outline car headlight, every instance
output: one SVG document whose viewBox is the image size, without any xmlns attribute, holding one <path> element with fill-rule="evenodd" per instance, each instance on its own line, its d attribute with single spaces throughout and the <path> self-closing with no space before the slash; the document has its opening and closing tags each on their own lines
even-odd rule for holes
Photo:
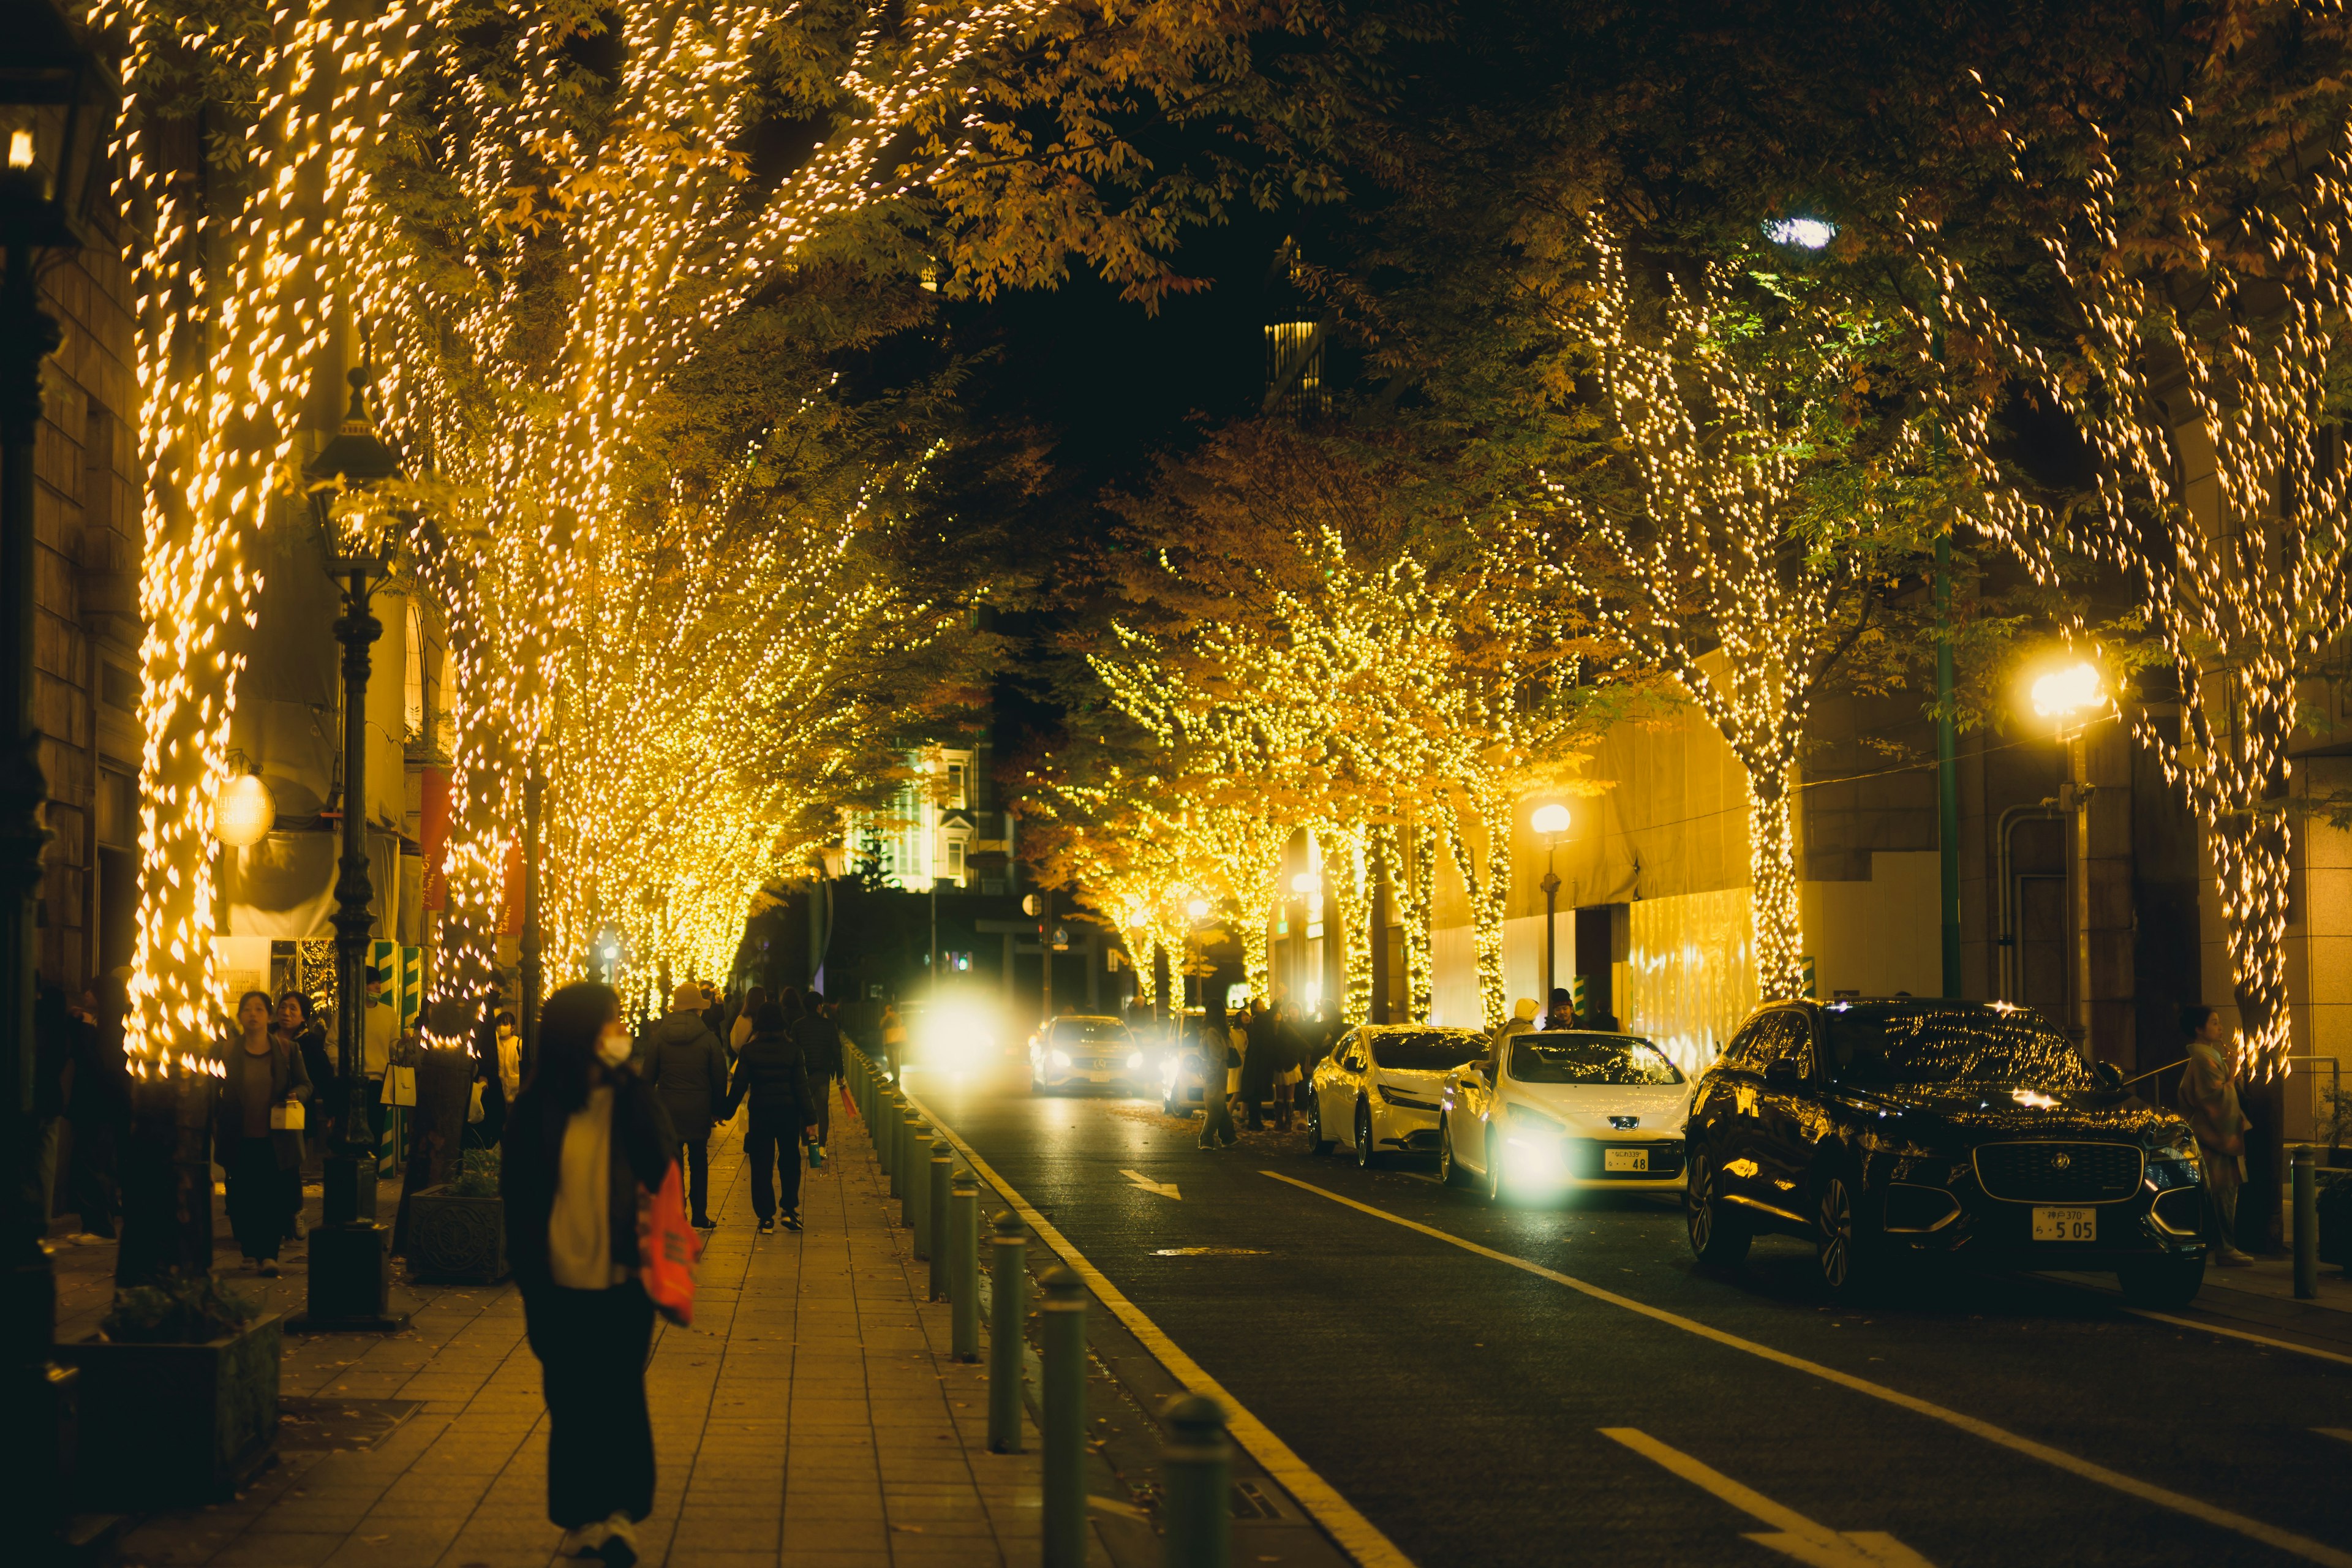
<svg viewBox="0 0 2352 1568">
<path fill-rule="evenodd" d="M 1562 1124 L 1525 1106 L 1513 1103 L 1505 1107 L 1504 1121 L 1507 1131 L 1516 1137 L 1525 1140 L 1563 1138 L 1567 1131 Z"/>
<path fill-rule="evenodd" d="M 1131 1052 L 1127 1060 L 1126 1066 L 1130 1070 L 1141 1069 L 1144 1063 L 1144 1056 L 1140 1051 Z"/>
<path fill-rule="evenodd" d="M 2147 1155 L 2150 1160 L 2169 1160 L 2196 1163 L 2199 1157 L 2198 1145 L 2192 1131 L 2183 1122 L 2158 1130 L 2153 1136 Z"/>
<path fill-rule="evenodd" d="M 1055 1067 L 1066 1069 L 1071 1064 L 1072 1059 L 1067 1053 L 1059 1049 L 1050 1051 L 1050 1060 Z"/>
</svg>

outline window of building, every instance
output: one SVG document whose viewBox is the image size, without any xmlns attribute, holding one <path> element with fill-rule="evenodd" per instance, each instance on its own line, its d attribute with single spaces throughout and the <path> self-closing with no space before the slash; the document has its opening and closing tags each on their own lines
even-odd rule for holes
<svg viewBox="0 0 2352 1568">
<path fill-rule="evenodd" d="M 139 706 L 140 684 L 136 674 L 127 667 L 104 660 L 100 667 L 100 700 L 106 705 L 129 713 L 136 713 Z"/>
<path fill-rule="evenodd" d="M 945 805 L 950 809 L 967 809 L 970 805 L 968 795 L 968 766 L 961 762 L 951 762 L 947 764 L 946 773 L 947 781 Z"/>
<path fill-rule="evenodd" d="M 960 836 L 948 837 L 945 844 L 946 877 L 960 885 L 965 882 L 968 842 Z"/>
</svg>

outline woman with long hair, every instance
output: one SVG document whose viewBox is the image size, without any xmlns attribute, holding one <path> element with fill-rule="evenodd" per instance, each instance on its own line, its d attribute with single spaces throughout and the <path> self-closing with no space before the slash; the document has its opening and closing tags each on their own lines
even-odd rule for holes
<svg viewBox="0 0 2352 1568">
<path fill-rule="evenodd" d="M 644 1382 L 656 1309 L 638 1278 L 637 1194 L 660 1191 L 679 1146 L 656 1096 L 628 1067 L 633 1045 L 615 992 L 603 984 L 577 982 L 550 995 L 541 1013 L 537 1064 L 507 1118 L 501 1172 L 509 1247 L 523 1299 L 529 1343 L 541 1362 L 551 1429 L 548 1466 L 550 1520 L 564 1531 L 561 1552 L 626 1568 L 637 1560 L 635 1526 L 652 1511 L 656 1459 Z"/>
<path fill-rule="evenodd" d="M 289 1120 L 282 1108 L 310 1099 L 312 1089 L 298 1045 L 273 1031 L 273 1003 L 268 992 L 247 991 L 237 1003 L 236 1034 L 226 1043 L 223 1079 L 215 1111 L 215 1157 L 227 1173 L 226 1205 L 234 1234 L 247 1263 L 267 1278 L 278 1275 L 278 1251 L 290 1224 L 286 1199 L 289 1173 L 298 1194 L 304 1144 L 300 1129 L 272 1125 Z"/>
</svg>

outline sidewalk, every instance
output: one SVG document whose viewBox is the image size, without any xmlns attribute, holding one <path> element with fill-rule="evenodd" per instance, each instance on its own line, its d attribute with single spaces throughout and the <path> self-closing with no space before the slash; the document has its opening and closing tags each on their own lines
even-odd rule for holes
<svg viewBox="0 0 2352 1568">
<path fill-rule="evenodd" d="M 804 1233 L 756 1237 L 738 1139 L 713 1137 L 713 1208 L 720 1222 L 701 1263 L 695 1328 L 658 1327 L 648 1378 L 660 1477 L 654 1515 L 639 1530 L 643 1563 L 687 1568 L 1028 1568 L 1039 1555 L 1039 1473 L 1034 1433 L 1024 1457 L 988 1453 L 982 1368 L 950 1360 L 949 1308 L 923 1301 L 929 1266 L 912 1263 L 907 1232 L 889 1227 L 870 1145 L 853 1114 L 835 1111 L 834 1160 L 803 1181 Z M 545 1520 L 545 1422 L 538 1363 L 524 1342 L 520 1300 L 508 1287 L 396 1287 L 413 1308 L 412 1329 L 393 1336 L 288 1337 L 278 1463 L 234 1501 L 148 1518 L 123 1537 L 121 1563 L 146 1568 L 206 1563 L 217 1568 L 539 1568 L 552 1562 L 558 1533 Z M 92 1332 L 111 1292 L 112 1247 L 59 1249 L 59 1339 Z M 284 1312 L 299 1307 L 306 1289 L 299 1248 L 275 1283 L 243 1273 L 229 1245 L 227 1275 Z"/>
</svg>

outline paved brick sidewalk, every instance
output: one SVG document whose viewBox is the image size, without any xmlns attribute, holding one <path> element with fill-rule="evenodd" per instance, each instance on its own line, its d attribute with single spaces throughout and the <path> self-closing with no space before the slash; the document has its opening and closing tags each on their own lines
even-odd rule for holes
<svg viewBox="0 0 2352 1568">
<path fill-rule="evenodd" d="M 736 1138 L 712 1154 L 720 1223 L 702 1262 L 695 1329 L 658 1328 L 649 1378 L 660 1479 L 655 1511 L 639 1534 L 645 1563 L 698 1568 L 925 1568 L 1034 1563 L 1038 1558 L 1039 1487 L 1034 1434 L 1021 1458 L 986 1452 L 986 1385 L 980 1369 L 950 1359 L 948 1309 L 921 1300 L 929 1265 L 915 1266 L 856 1118 L 836 1113 L 835 1161 L 803 1183 L 804 1233 L 756 1237 Z M 123 1539 L 125 1564 L 273 1568 L 537 1568 L 551 1562 L 557 1534 L 544 1515 L 545 1425 L 538 1364 L 524 1342 L 520 1300 L 512 1288 L 407 1288 L 417 1304 L 411 1331 L 396 1335 L 288 1338 L 285 1394 L 418 1405 L 366 1448 L 306 1451 L 299 1428 L 283 1433 L 279 1461 L 236 1501 L 147 1519 Z M 105 1307 L 111 1247 L 62 1251 L 60 1338 L 89 1331 Z M 242 1276 L 282 1310 L 299 1306 L 304 1282 L 297 1265 L 276 1284 Z"/>
</svg>

